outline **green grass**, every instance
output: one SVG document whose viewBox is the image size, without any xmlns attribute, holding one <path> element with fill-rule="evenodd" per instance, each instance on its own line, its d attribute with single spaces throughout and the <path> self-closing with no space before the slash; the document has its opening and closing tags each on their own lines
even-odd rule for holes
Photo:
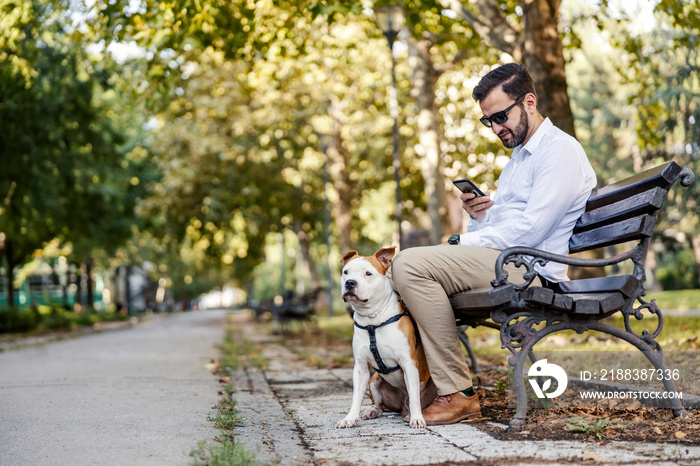
<svg viewBox="0 0 700 466">
<path fill-rule="evenodd" d="M 224 438 L 220 442 L 210 445 L 203 441 L 199 442 L 198 445 L 190 454 L 194 459 L 193 465 L 220 466 L 241 466 L 260 465 L 264 464 L 256 460 L 255 455 L 248 451 L 243 444 Z"/>
<path fill-rule="evenodd" d="M 221 353 L 220 360 L 220 368 L 222 375 L 230 376 L 232 372 L 244 367 L 254 367 L 263 368 L 267 366 L 267 361 L 263 355 L 261 349 L 255 345 L 249 340 L 244 338 L 240 335 L 234 335 L 230 328 L 227 332 L 224 342 L 219 347 Z"/>
<path fill-rule="evenodd" d="M 646 298 L 647 300 L 654 299 L 661 310 L 687 310 L 700 309 L 700 289 L 693 289 L 691 290 L 681 290 L 657 292 L 648 292 Z"/>
<path fill-rule="evenodd" d="M 215 406 L 216 414 L 207 418 L 213 422 L 219 433 L 213 445 L 201 440 L 189 455 L 194 458 L 194 465 L 221 466 L 255 466 L 264 464 L 256 460 L 256 454 L 248 450 L 246 446 L 235 439 L 235 429 L 241 425 L 244 421 L 236 407 L 236 401 L 232 395 L 236 392 L 232 384 L 225 384 L 221 392 L 222 397 L 219 403 Z M 220 352 L 219 368 L 221 376 L 231 376 L 234 371 L 247 367 L 264 367 L 268 364 L 259 347 L 239 334 L 234 334 L 233 330 L 228 328 L 224 342 L 219 346 Z"/>
<path fill-rule="evenodd" d="M 342 342 L 351 342 L 353 333 L 353 320 L 345 313 L 329 317 L 318 317 L 318 327 L 332 340 Z"/>
<path fill-rule="evenodd" d="M 234 390 L 231 385 L 225 385 L 223 392 L 223 397 L 220 403 L 216 406 L 217 414 L 207 419 L 213 421 L 219 430 L 219 435 L 216 439 L 216 443 L 212 444 L 202 441 L 189 453 L 194 459 L 193 465 L 222 466 L 234 466 L 263 465 L 256 459 L 256 455 L 248 450 L 245 445 L 235 439 L 235 428 L 244 422 L 235 406 L 236 402 L 232 397 Z"/>
</svg>

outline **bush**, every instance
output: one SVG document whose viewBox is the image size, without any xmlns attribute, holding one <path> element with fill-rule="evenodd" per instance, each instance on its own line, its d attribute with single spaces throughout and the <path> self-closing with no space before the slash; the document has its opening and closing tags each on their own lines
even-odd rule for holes
<svg viewBox="0 0 700 466">
<path fill-rule="evenodd" d="M 51 307 L 48 313 L 41 313 L 42 319 L 39 326 L 41 329 L 52 330 L 68 330 L 73 327 L 74 315 L 75 313 L 55 307 Z"/>
<path fill-rule="evenodd" d="M 697 270 L 694 253 L 689 248 L 676 251 L 669 251 L 658 261 L 657 276 L 661 285 L 664 290 L 671 290 L 692 289 L 697 288 L 698 280 Z"/>
<path fill-rule="evenodd" d="M 35 309 L 26 309 L 10 308 L 0 309 L 0 333 L 22 333 L 36 331 L 41 332 L 69 330 L 93 325 L 98 322 L 126 320 L 129 316 L 114 312 L 97 313 L 93 311 L 76 312 L 53 305 L 51 306 L 40 305 Z"/>
<path fill-rule="evenodd" d="M 40 316 L 35 310 L 29 309 L 24 310 L 12 307 L 13 308 L 8 308 L 0 309 L 0 333 L 15 333 L 26 332 L 34 329 L 40 320 Z"/>
</svg>

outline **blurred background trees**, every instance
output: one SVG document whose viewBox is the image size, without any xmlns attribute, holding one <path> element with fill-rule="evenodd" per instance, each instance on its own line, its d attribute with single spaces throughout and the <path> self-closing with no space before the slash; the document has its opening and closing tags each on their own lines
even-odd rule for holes
<svg viewBox="0 0 700 466">
<path fill-rule="evenodd" d="M 465 220 L 450 181 L 466 175 L 491 191 L 509 156 L 492 132 L 478 123 L 480 111 L 471 98 L 472 88 L 491 67 L 514 60 L 525 62 L 535 78 L 543 113 L 582 141 L 602 184 L 671 159 L 698 172 L 699 133 L 698 1 L 592 1 L 431 0 L 403 2 L 406 24 L 390 52 L 372 12 L 387 1 L 307 1 L 141 0 L 0 0 L 0 161 L 0 245 L 6 302 L 28 272 L 21 269 L 37 257 L 51 264 L 54 283 L 79 289 L 78 296 L 91 308 L 96 272 L 115 279 L 138 268 L 154 282 L 153 290 L 167 289 L 176 300 L 189 300 L 212 288 L 234 285 L 260 300 L 291 289 L 298 293 L 327 284 L 327 268 L 336 271 L 340 255 L 352 248 L 367 254 L 397 240 L 394 170 L 392 163 L 392 120 L 389 110 L 391 52 L 396 61 L 404 231 L 408 245 L 433 244 L 463 229 Z M 697 212 L 698 184 L 691 189 L 673 191 L 658 232 L 651 272 L 663 288 L 697 288 L 700 265 L 700 225 Z M 66 260 L 74 278 L 60 279 L 58 269 Z"/>
</svg>

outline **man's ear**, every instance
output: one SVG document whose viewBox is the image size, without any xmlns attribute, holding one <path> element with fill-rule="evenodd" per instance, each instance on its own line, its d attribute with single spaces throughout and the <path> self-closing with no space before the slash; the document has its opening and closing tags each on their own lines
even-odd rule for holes
<svg viewBox="0 0 700 466">
<path fill-rule="evenodd" d="M 533 113 L 537 111 L 537 99 L 536 95 L 532 93 L 528 93 L 523 100 L 523 103 L 525 107 L 526 112 L 529 113 Z"/>
<path fill-rule="evenodd" d="M 353 250 L 348 252 L 342 257 L 341 262 L 345 265 L 352 259 L 356 257 L 354 256 L 358 256 L 358 255 L 357 251 Z"/>
<path fill-rule="evenodd" d="M 382 265 L 388 269 L 391 266 L 393 257 L 394 258 L 396 246 L 391 247 L 383 248 L 377 251 L 374 256 Z"/>
</svg>

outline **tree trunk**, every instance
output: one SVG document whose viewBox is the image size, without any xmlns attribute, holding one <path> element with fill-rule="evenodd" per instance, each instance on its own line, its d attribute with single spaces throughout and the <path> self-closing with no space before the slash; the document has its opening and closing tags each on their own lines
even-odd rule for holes
<svg viewBox="0 0 700 466">
<path fill-rule="evenodd" d="M 695 285 L 696 287 L 700 287 L 700 235 L 693 235 L 691 238 L 691 242 L 694 253 L 696 265 L 697 272 L 697 276 L 698 280 Z"/>
<path fill-rule="evenodd" d="M 83 297 L 82 299 L 83 291 L 83 273 L 82 264 L 78 264 L 76 268 L 76 293 L 74 305 L 73 309 L 77 311 L 82 311 Z"/>
<path fill-rule="evenodd" d="M 416 148 L 416 152 L 421 156 L 421 167 L 425 185 L 425 191 L 428 214 L 431 222 L 430 235 L 430 244 L 437 244 L 442 242 L 444 232 L 449 230 L 449 220 L 447 214 L 445 192 L 442 173 L 442 156 L 440 146 L 440 131 L 435 102 L 435 86 L 439 73 L 435 70 L 431 55 L 432 44 L 426 38 L 418 41 L 409 40 L 409 64 L 413 72 L 411 93 L 415 100 L 418 107 L 418 118 L 419 144 Z"/>
<path fill-rule="evenodd" d="M 569 102 L 562 45 L 558 29 L 558 10 L 562 0 L 521 0 L 520 4 L 523 10 L 523 22 L 522 33 L 510 25 L 498 2 L 491 0 L 470 0 L 468 8 L 463 0 L 438 0 L 441 5 L 454 11 L 466 23 L 489 45 L 510 55 L 515 62 L 522 62 L 529 70 L 538 93 L 538 108 L 543 115 L 549 117 L 555 125 L 575 137 L 574 122 Z"/>
<path fill-rule="evenodd" d="M 125 301 L 124 305 L 128 314 L 132 314 L 131 307 L 131 295 L 130 276 L 131 266 L 123 266 L 125 271 L 124 276 L 124 292 L 125 296 L 124 297 Z M 186 305 L 185 308 L 186 310 Z"/>
<path fill-rule="evenodd" d="M 647 250 L 647 254 L 645 264 L 645 273 L 646 277 L 645 284 L 645 289 L 648 291 L 661 291 L 662 289 L 661 285 L 658 279 L 656 272 L 657 268 L 656 253 L 654 250 L 653 243 L 651 241 Z"/>
<path fill-rule="evenodd" d="M 342 145 L 343 141 L 341 131 L 342 125 L 345 118 L 343 114 L 340 102 L 333 98 L 329 101 L 328 111 L 332 122 L 331 136 L 333 141 L 326 151 L 329 159 L 329 174 L 331 182 L 338 195 L 338 200 L 333 206 L 333 215 L 340 233 L 339 238 L 340 249 L 342 254 L 353 249 L 352 230 L 352 213 L 351 206 L 352 194 L 348 174 L 349 156 Z"/>
<path fill-rule="evenodd" d="M 14 277 L 13 270 L 14 266 L 12 242 L 6 238 L 4 242 L 4 253 L 6 261 L 6 269 L 5 269 L 7 305 L 9 309 L 10 308 L 14 307 L 14 289 L 13 285 Z"/>
<path fill-rule="evenodd" d="M 92 278 L 92 273 L 93 269 L 92 264 L 92 259 L 88 257 L 84 263 L 86 276 L 86 308 L 91 311 L 94 310 L 94 284 Z"/>
<path fill-rule="evenodd" d="M 299 240 L 299 244 L 301 264 L 308 272 L 309 280 L 309 288 L 312 290 L 320 287 L 320 278 L 314 261 L 310 251 L 310 244 L 305 231 L 297 224 L 295 224 L 295 230 Z"/>
<path fill-rule="evenodd" d="M 524 37 L 524 50 L 523 61 L 532 76 L 538 95 L 538 108 L 543 115 L 550 118 L 555 125 L 575 138 L 574 122 L 568 95 L 562 43 L 558 29 L 558 10 L 561 0 L 531 0 L 520 2 L 523 9 Z"/>
</svg>

